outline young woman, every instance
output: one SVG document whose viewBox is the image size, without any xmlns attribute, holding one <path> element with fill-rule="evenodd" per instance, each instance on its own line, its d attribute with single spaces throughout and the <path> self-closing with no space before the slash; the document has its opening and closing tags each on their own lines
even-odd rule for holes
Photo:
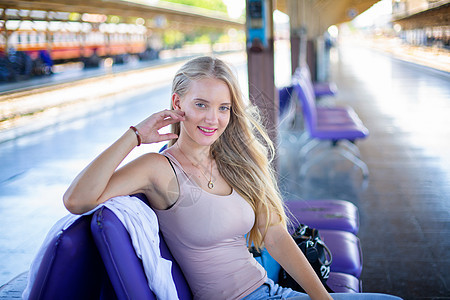
<svg viewBox="0 0 450 300">
<path fill-rule="evenodd" d="M 237 81 L 229 67 L 218 58 L 200 57 L 187 62 L 174 77 L 172 89 L 172 109 L 156 113 L 128 130 L 79 174 L 64 195 L 64 204 L 71 213 L 81 214 L 114 196 L 145 193 L 158 217 L 161 230 L 170 249 L 185 274 L 195 299 L 264 299 L 276 295 L 281 295 L 286 298 L 302 294 L 276 286 L 248 251 L 246 243 L 253 243 L 257 248 L 266 247 L 269 252 L 307 292 L 312 299 L 331 299 L 310 265 L 287 231 L 286 226 L 286 217 L 271 164 L 274 148 L 261 124 L 255 107 L 246 104 Z M 119 164 L 136 146 L 170 140 L 168 149 L 161 154 L 151 153 L 142 156 L 117 170 Z M 157 130 L 172 124 L 172 133 L 160 134 Z"/>
</svg>

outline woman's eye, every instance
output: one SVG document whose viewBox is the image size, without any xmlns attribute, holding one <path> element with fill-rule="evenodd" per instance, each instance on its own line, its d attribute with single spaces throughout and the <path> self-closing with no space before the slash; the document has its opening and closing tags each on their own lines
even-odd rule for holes
<svg viewBox="0 0 450 300">
<path fill-rule="evenodd" d="M 205 108 L 206 107 L 205 104 L 201 103 L 196 103 L 195 105 L 200 108 Z"/>
<path fill-rule="evenodd" d="M 230 109 L 230 107 L 226 106 L 221 106 L 220 109 L 222 111 L 229 111 Z"/>
</svg>

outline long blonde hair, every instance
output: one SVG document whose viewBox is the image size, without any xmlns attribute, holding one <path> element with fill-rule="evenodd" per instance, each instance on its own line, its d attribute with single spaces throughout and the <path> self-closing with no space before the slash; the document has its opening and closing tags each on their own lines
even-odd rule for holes
<svg viewBox="0 0 450 300">
<path fill-rule="evenodd" d="M 199 57 L 191 60 L 181 67 L 173 79 L 172 92 L 178 94 L 182 99 L 187 92 L 192 81 L 207 78 L 216 78 L 226 83 L 230 91 L 232 101 L 230 119 L 228 126 L 220 137 L 211 146 L 211 154 L 215 160 L 221 175 L 252 207 L 256 216 L 256 222 L 247 237 L 249 245 L 253 245 L 259 249 L 263 246 L 264 237 L 270 225 L 274 222 L 280 222 L 286 227 L 286 215 L 278 187 L 275 173 L 271 163 L 275 154 L 274 146 L 261 122 L 260 114 L 254 105 L 247 105 L 237 80 L 230 68 L 222 60 L 211 57 Z M 262 234 L 258 229 L 258 224 L 264 216 L 266 227 Z M 180 123 L 175 123 L 172 127 L 172 132 L 178 135 L 180 134 Z M 278 220 L 271 220 L 272 213 L 278 216 Z M 177 140 L 171 140 L 170 146 L 174 144 Z"/>
</svg>

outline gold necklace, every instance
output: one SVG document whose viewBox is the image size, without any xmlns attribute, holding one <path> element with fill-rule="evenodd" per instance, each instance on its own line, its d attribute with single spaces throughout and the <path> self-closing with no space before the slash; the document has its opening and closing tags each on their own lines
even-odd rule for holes
<svg viewBox="0 0 450 300">
<path fill-rule="evenodd" d="M 212 181 L 212 170 L 213 164 L 211 160 L 211 167 L 209 180 L 205 173 L 203 172 L 201 168 L 197 167 L 197 165 L 192 162 L 184 153 L 181 149 L 178 143 L 176 143 L 177 147 L 185 158 L 196 168 L 202 173 L 204 177 L 208 180 L 208 184 L 207 185 L 209 189 L 213 189 L 214 187 L 214 185 Z"/>
</svg>

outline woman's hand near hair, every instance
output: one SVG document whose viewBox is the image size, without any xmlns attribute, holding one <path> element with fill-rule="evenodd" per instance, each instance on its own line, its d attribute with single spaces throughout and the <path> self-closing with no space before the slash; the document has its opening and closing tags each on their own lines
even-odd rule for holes
<svg viewBox="0 0 450 300">
<path fill-rule="evenodd" d="M 99 204 L 114 196 L 125 195 L 131 194 L 142 190 L 149 186 L 151 179 L 149 176 L 150 165 L 156 161 L 154 156 L 149 155 L 144 155 L 120 169 L 116 171 L 117 168 L 127 155 L 136 147 L 137 143 L 136 133 L 130 128 L 115 142 L 89 164 L 73 181 L 65 193 L 63 197 L 64 204 L 71 213 L 78 214 L 84 213 L 94 208 Z M 152 115 L 137 125 L 136 126 L 142 141 L 140 142 L 148 144 L 169 140 L 178 137 L 174 134 L 160 134 L 158 130 L 168 125 L 184 120 L 184 113 L 165 110 Z"/>
<path fill-rule="evenodd" d="M 305 256 L 286 229 L 281 223 L 277 224 L 273 222 L 269 227 L 264 239 L 264 243 L 265 247 L 269 253 L 296 281 L 307 293 L 311 299 L 315 300 L 332 299 L 330 295 L 325 288 L 317 275 Z M 259 227 L 260 232 L 263 232 L 265 227 L 263 223 Z M 274 215 L 271 220 L 275 220 L 278 218 Z"/>
<path fill-rule="evenodd" d="M 148 144 L 171 140 L 177 138 L 178 136 L 172 133 L 160 134 L 158 130 L 162 128 L 177 122 L 184 121 L 184 112 L 180 110 L 165 110 L 154 114 L 150 116 L 137 125 L 135 126 L 139 133 L 141 137 L 143 144 Z"/>
</svg>

